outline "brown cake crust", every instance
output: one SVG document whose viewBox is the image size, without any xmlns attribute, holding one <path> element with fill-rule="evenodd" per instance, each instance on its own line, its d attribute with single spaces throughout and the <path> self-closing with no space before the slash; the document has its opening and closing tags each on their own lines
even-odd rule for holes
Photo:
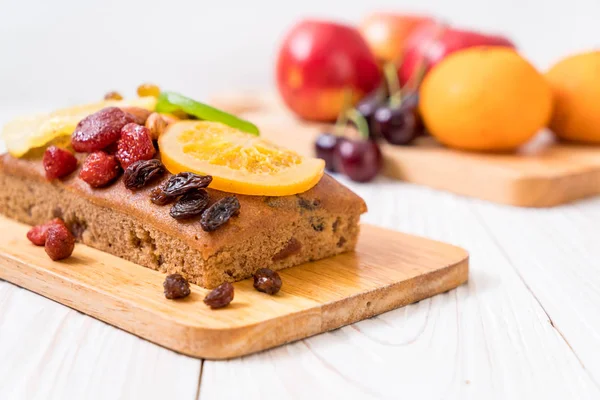
<svg viewBox="0 0 600 400">
<path fill-rule="evenodd" d="M 366 211 L 366 205 L 361 198 L 326 174 L 312 190 L 295 196 L 273 197 L 237 195 L 241 205 L 240 214 L 216 231 L 209 233 L 202 230 L 198 220 L 176 221 L 169 214 L 170 206 L 159 206 L 149 202 L 149 192 L 161 182 L 154 182 L 142 190 L 131 192 L 119 180 L 107 188 L 93 189 L 77 177 L 77 171 L 63 181 L 47 182 L 40 159 L 17 159 L 4 154 L 0 159 L 0 212 L 10 217 L 32 225 L 42 223 L 54 217 L 62 217 L 79 240 L 88 245 L 156 270 L 168 273 L 181 273 L 192 282 L 205 287 L 214 287 L 225 281 L 235 281 L 250 277 L 256 269 L 268 267 L 277 270 L 354 249 L 357 240 L 360 214 Z M 228 194 L 210 189 L 211 202 Z"/>
</svg>

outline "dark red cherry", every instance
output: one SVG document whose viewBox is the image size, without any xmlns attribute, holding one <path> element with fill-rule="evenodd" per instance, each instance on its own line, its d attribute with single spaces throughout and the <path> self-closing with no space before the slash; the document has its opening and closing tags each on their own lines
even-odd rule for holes
<svg viewBox="0 0 600 400">
<path fill-rule="evenodd" d="M 338 142 L 338 136 L 330 133 L 322 133 L 316 138 L 315 145 L 315 152 L 317 157 L 323 159 L 326 164 L 326 169 L 331 172 L 335 172 L 334 163 L 334 154 L 335 148 Z"/>
<path fill-rule="evenodd" d="M 373 140 L 360 140 L 340 139 L 335 149 L 334 160 L 336 171 L 344 174 L 354 181 L 361 182 L 367 182 L 375 178 L 381 169 L 383 164 L 383 158 L 378 144 Z"/>
</svg>

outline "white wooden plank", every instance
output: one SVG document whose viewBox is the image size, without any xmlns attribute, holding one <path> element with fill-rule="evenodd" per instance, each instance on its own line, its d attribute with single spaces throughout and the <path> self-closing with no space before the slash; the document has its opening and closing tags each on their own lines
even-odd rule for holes
<svg viewBox="0 0 600 400">
<path fill-rule="evenodd" d="M 513 267 L 532 291 L 551 319 L 555 327 L 561 332 L 596 382 L 600 382 L 600 314 L 600 246 L 598 246 L 598 228 L 600 224 L 600 198 L 551 209 L 523 209 L 500 207 L 491 204 L 479 203 L 476 208 L 488 230 L 502 246 Z"/>
<path fill-rule="evenodd" d="M 472 210 L 473 201 L 413 186 L 381 182 L 378 186 L 353 185 L 371 207 L 364 221 L 449 242 L 466 247 L 471 253 L 471 274 L 469 284 L 450 292 L 360 323 L 280 348 L 240 359 L 221 362 L 205 361 L 200 390 L 200 399 L 249 398 L 415 398 L 424 399 L 457 398 L 599 398 L 600 391 L 560 334 L 551 324 L 546 314 Z"/>
<path fill-rule="evenodd" d="M 0 280 L 0 399 L 151 399 L 155 398 L 192 399 L 196 397 L 201 361 L 174 353 L 42 297 Z"/>
</svg>

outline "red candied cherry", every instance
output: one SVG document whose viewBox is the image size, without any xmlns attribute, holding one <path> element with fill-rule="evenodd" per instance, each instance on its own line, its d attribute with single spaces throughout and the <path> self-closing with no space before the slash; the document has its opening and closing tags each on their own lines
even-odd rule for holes
<svg viewBox="0 0 600 400">
<path fill-rule="evenodd" d="M 344 174 L 354 181 L 361 182 L 367 182 L 375 178 L 381 169 L 383 164 L 382 154 L 376 141 L 369 138 L 369 129 L 365 118 L 356 110 L 352 108 L 347 114 L 350 121 L 354 123 L 361 135 L 362 139 L 355 140 L 346 138 L 339 139 L 334 151 L 334 164 L 336 171 Z"/>
<path fill-rule="evenodd" d="M 137 161 L 144 160 L 149 160 L 153 158 L 156 152 L 150 132 L 145 126 L 140 125 L 133 123 L 131 123 L 126 125 L 122 128 L 120 140 L 118 142 L 116 157 L 121 164 L 122 168 L 126 169 L 130 165 Z"/>
<path fill-rule="evenodd" d="M 79 177 L 94 188 L 106 186 L 116 178 L 117 178 L 120 172 L 119 164 L 115 156 L 106 153 L 102 151 L 98 151 L 89 154 L 85 161 L 79 174 Z"/>
<path fill-rule="evenodd" d="M 73 253 L 75 242 L 75 238 L 64 224 L 52 224 L 47 231 L 47 238 L 45 244 L 45 250 L 48 256 L 54 261 L 62 260 L 69 257 Z"/>
<path fill-rule="evenodd" d="M 45 150 L 43 158 L 43 164 L 45 171 L 47 180 L 59 179 L 65 177 L 73 172 L 77 167 L 77 160 L 72 153 L 64 149 L 54 146 L 50 146 Z"/>
<path fill-rule="evenodd" d="M 92 152 L 102 150 L 118 140 L 121 136 L 121 130 L 125 125 L 134 121 L 134 117 L 130 114 L 116 107 L 108 107 L 86 117 L 80 121 L 72 135 L 71 142 L 73 149 L 78 152 Z"/>
<path fill-rule="evenodd" d="M 44 246 L 46 242 L 48 229 L 50 226 L 58 224 L 64 225 L 63 219 L 58 218 L 49 221 L 43 224 L 32 227 L 27 233 L 27 237 L 31 242 L 37 246 Z"/>
</svg>

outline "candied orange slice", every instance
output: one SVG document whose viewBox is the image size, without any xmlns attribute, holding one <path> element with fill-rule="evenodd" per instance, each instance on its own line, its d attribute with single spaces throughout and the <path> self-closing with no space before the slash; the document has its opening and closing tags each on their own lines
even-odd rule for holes
<svg viewBox="0 0 600 400">
<path fill-rule="evenodd" d="M 15 157 L 20 157 L 32 149 L 41 147 L 60 138 L 70 136 L 81 119 L 106 107 L 126 107 L 131 106 L 143 108 L 153 111 L 156 105 L 156 97 L 142 97 L 131 100 L 108 100 L 90 104 L 71 107 L 44 114 L 16 118 L 5 125 L 2 131 L 2 138 L 5 142 L 8 152 Z"/>
<path fill-rule="evenodd" d="M 212 175 L 213 179 L 210 187 L 222 191 L 241 194 L 277 196 L 291 195 L 304 192 L 316 185 L 324 173 L 324 160 L 304 157 L 290 150 L 284 149 L 256 136 L 245 133 L 223 124 L 209 121 L 182 121 L 169 126 L 165 133 L 159 137 L 159 146 L 163 164 L 171 173 L 188 172 Z"/>
</svg>

